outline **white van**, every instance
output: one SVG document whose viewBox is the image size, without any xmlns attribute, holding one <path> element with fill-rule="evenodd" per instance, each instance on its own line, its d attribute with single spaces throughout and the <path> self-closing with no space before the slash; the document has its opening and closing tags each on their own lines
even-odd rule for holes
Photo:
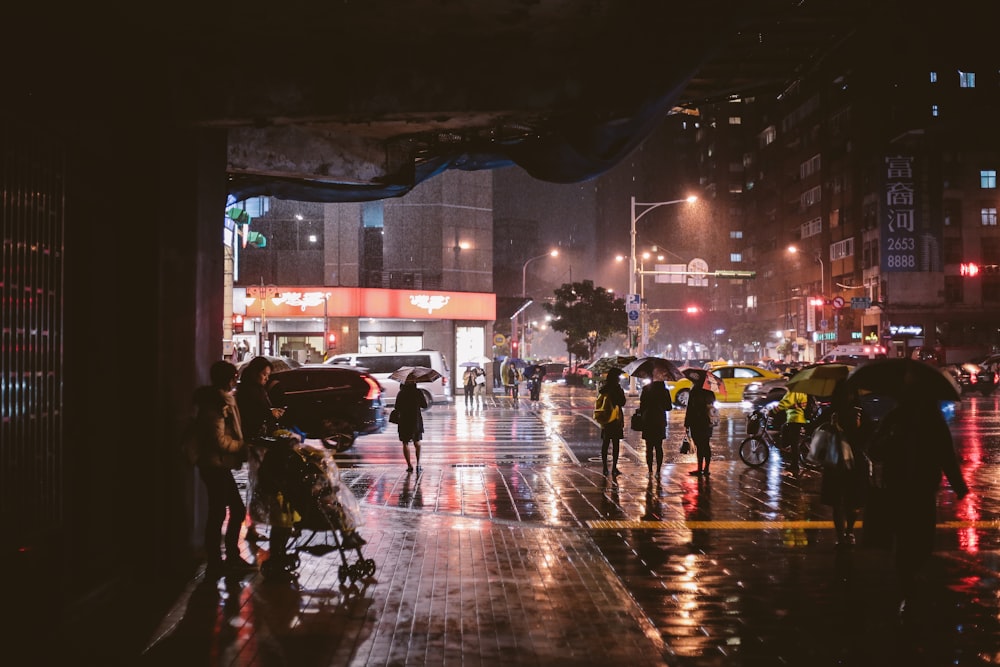
<svg viewBox="0 0 1000 667">
<path fill-rule="evenodd" d="M 852 345 L 844 345 L 836 346 L 821 358 L 821 363 L 837 363 L 856 364 L 861 361 L 887 358 L 886 348 L 880 345 L 868 344 L 856 344 Z"/>
<path fill-rule="evenodd" d="M 431 368 L 439 372 L 443 377 L 435 382 L 418 383 L 418 387 L 424 394 L 429 407 L 435 403 L 444 403 L 452 401 L 450 370 L 445 357 L 441 352 L 430 350 L 422 350 L 411 352 L 363 353 L 358 352 L 337 354 L 330 357 L 323 363 L 330 364 L 343 364 L 365 368 L 384 387 L 383 402 L 387 405 L 394 405 L 399 388 L 399 383 L 388 378 L 391 373 L 404 366 L 421 366 Z"/>
</svg>

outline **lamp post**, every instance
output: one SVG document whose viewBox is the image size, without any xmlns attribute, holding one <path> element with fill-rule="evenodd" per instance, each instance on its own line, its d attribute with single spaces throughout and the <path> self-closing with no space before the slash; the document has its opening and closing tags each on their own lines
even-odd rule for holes
<svg viewBox="0 0 1000 667">
<path fill-rule="evenodd" d="M 629 282 L 629 295 L 636 295 L 636 279 L 638 271 L 636 252 L 636 222 L 653 209 L 669 205 L 684 203 L 692 203 L 698 200 L 696 196 L 690 196 L 686 198 L 659 202 L 637 202 L 634 195 L 631 199 L 630 253 Z M 644 346 L 642 338 L 642 332 L 644 324 L 642 304 L 640 304 L 639 334 L 636 339 L 636 343 L 633 347 L 631 336 L 629 342 L 630 353 L 637 357 L 641 357 L 644 352 Z"/>
<path fill-rule="evenodd" d="M 521 294 L 522 302 L 526 297 L 526 285 L 527 267 L 533 261 L 547 257 L 558 257 L 559 250 L 553 250 L 544 254 L 532 257 L 525 261 L 522 267 L 522 289 Z M 516 314 L 512 324 L 512 336 L 513 340 L 512 353 L 518 346 L 521 338 L 520 333 L 520 316 Z M 518 355 L 524 356 L 522 352 L 518 349 Z"/>
<path fill-rule="evenodd" d="M 820 282 L 820 295 L 824 303 L 826 299 L 825 282 L 825 264 L 820 250 L 814 250 L 814 259 L 819 263 L 821 271 Z M 821 355 L 825 353 L 825 342 L 821 340 L 819 344 L 819 354 Z M 791 245 L 787 249 L 789 253 L 796 254 L 799 250 L 795 245 Z M 824 306 L 820 305 L 817 307 L 821 308 Z"/>
</svg>

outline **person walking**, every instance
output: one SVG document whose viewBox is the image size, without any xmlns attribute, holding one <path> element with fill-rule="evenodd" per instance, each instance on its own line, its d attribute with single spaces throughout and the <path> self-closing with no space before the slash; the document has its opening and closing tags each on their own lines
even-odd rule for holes
<svg viewBox="0 0 1000 667">
<path fill-rule="evenodd" d="M 783 450 L 789 457 L 789 464 L 791 471 L 796 473 L 800 471 L 799 453 L 799 443 L 807 423 L 806 410 L 809 400 L 809 396 L 801 392 L 787 391 L 773 410 L 772 414 L 784 411 L 786 419 L 781 429 L 781 441 Z"/>
<path fill-rule="evenodd" d="M 416 382 L 410 375 L 402 384 L 396 398 L 395 409 L 398 413 L 398 435 L 402 445 L 404 458 L 407 465 L 407 472 L 413 472 L 413 467 L 408 443 L 412 442 L 414 447 L 416 468 L 419 472 L 421 468 L 420 463 L 421 441 L 424 428 L 421 410 L 428 407 L 424 394 L 417 387 Z"/>
<path fill-rule="evenodd" d="M 649 474 L 652 475 L 654 454 L 657 468 L 657 479 L 659 479 L 663 458 L 663 450 L 662 443 L 666 436 L 666 425 L 667 419 L 666 412 L 672 410 L 673 406 L 669 392 L 665 385 L 665 371 L 659 368 L 654 368 L 652 372 L 652 381 L 643 388 L 640 397 L 639 413 L 642 419 L 642 437 L 646 445 L 646 461 Z"/>
<path fill-rule="evenodd" d="M 474 392 L 477 405 L 481 408 L 485 406 L 486 386 L 487 382 L 486 373 L 482 368 L 478 367 L 474 369 L 475 373 L 474 383 Z"/>
<path fill-rule="evenodd" d="M 544 374 L 544 370 L 542 366 L 535 364 L 526 369 L 525 377 L 531 401 L 536 402 L 540 400 L 541 379 Z"/>
<path fill-rule="evenodd" d="M 602 422 L 601 433 L 602 444 L 601 449 L 603 468 L 603 473 L 606 477 L 609 471 L 607 458 L 610 445 L 612 452 L 612 475 L 617 476 L 621 474 L 617 466 L 620 452 L 620 442 L 624 435 L 624 407 L 627 399 L 619 380 L 622 373 L 621 369 L 613 368 L 607 371 L 605 379 L 598 391 L 599 401 L 608 406 L 605 411 L 608 416 L 608 421 Z"/>
<path fill-rule="evenodd" d="M 869 475 L 869 464 L 866 452 L 864 432 L 862 428 L 862 412 L 857 395 L 841 385 L 832 397 L 829 423 L 818 428 L 831 430 L 840 452 L 833 463 L 828 458 L 822 464 L 822 478 L 820 494 L 820 502 L 832 508 L 834 528 L 838 546 L 850 547 L 856 543 L 854 529 L 860 510 L 864 505 L 867 494 Z"/>
<path fill-rule="evenodd" d="M 197 407 L 197 465 L 200 476 L 207 490 L 208 506 L 204 534 L 204 543 L 207 560 L 206 576 L 216 577 L 227 571 L 256 569 L 240 556 L 240 532 L 242 522 L 246 515 L 246 507 L 232 473 L 233 469 L 239 469 L 246 459 L 246 446 L 243 435 L 239 410 L 233 394 L 237 380 L 237 368 L 227 361 L 217 361 L 210 368 L 210 384 L 195 390 L 194 401 Z M 225 558 L 222 551 L 223 524 L 225 524 Z"/>
<path fill-rule="evenodd" d="M 468 410 L 474 407 L 474 403 L 476 384 L 476 371 L 475 367 L 467 367 L 463 374 L 463 385 L 465 400 L 465 406 Z"/>
<path fill-rule="evenodd" d="M 886 504 L 886 530 L 894 547 L 894 563 L 901 594 L 900 613 L 904 613 L 916 590 L 917 577 L 930 558 L 933 548 L 937 514 L 937 494 L 943 472 L 958 500 L 962 500 L 970 491 L 960 469 L 951 434 L 937 402 L 933 399 L 910 397 L 903 400 L 881 420 L 869 448 L 869 455 L 875 468 L 872 483 L 884 492 L 880 496 Z"/>
<path fill-rule="evenodd" d="M 714 426 L 710 413 L 716 401 L 716 394 L 705 387 L 708 371 L 703 369 L 692 369 L 688 375 L 692 382 L 686 409 L 684 425 L 696 449 L 697 469 L 688 473 L 695 476 L 710 476 L 711 451 L 710 440 L 713 432 Z"/>
</svg>

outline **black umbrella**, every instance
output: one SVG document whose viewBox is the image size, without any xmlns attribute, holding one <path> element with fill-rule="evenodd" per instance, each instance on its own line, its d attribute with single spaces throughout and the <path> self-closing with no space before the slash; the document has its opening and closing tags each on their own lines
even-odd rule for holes
<svg viewBox="0 0 1000 667">
<path fill-rule="evenodd" d="M 943 401 L 960 401 L 960 389 L 954 379 L 939 369 L 924 362 L 905 358 L 875 360 L 858 367 L 847 376 L 847 386 L 862 392 L 886 396 L 899 400 L 925 399 Z"/>
<path fill-rule="evenodd" d="M 665 379 L 676 381 L 685 377 L 679 368 L 672 361 L 658 357 L 643 357 L 629 363 L 623 368 L 624 372 L 631 376 L 638 378 L 652 378 L 654 370 L 658 370 L 664 374 Z"/>
</svg>

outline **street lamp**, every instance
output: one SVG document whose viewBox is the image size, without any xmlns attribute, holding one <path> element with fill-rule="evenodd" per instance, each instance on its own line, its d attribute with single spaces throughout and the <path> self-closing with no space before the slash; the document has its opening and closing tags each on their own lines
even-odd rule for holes
<svg viewBox="0 0 1000 667">
<path fill-rule="evenodd" d="M 526 299 L 526 285 L 527 267 L 533 261 L 547 257 L 557 257 L 559 253 L 558 249 L 530 258 L 524 262 L 522 269 L 522 290 L 521 294 L 522 302 Z M 512 334 L 513 340 L 512 351 L 518 347 L 519 341 L 522 337 L 520 335 L 520 326 L 519 309 L 512 322 Z M 517 353 L 523 358 L 526 356 L 519 348 Z"/>
<path fill-rule="evenodd" d="M 815 249 L 814 254 L 814 259 L 820 264 L 821 270 L 820 293 L 825 297 L 825 265 L 823 260 L 821 251 Z M 789 253 L 795 254 L 800 251 L 796 246 L 792 245 L 787 248 Z"/>
<path fill-rule="evenodd" d="M 636 252 L 636 222 L 650 211 L 658 207 L 683 203 L 692 203 L 697 201 L 697 197 L 692 195 L 684 199 L 679 199 L 660 202 L 651 202 L 647 203 L 637 202 L 635 196 L 631 197 L 630 257 L 629 278 L 629 295 L 636 295 L 636 277 L 638 272 Z M 629 340 L 630 353 L 637 357 L 643 356 L 644 348 L 642 333 L 644 323 L 642 315 L 643 310 L 640 303 L 639 335 L 637 336 L 636 345 L 633 346 L 631 336 Z M 642 209 L 637 213 L 637 206 Z"/>
<path fill-rule="evenodd" d="M 821 271 L 820 290 L 820 294 L 822 298 L 818 304 L 810 304 L 822 308 L 826 298 L 825 283 L 825 265 L 822 256 L 822 252 L 819 250 L 814 250 L 814 258 L 820 265 Z M 787 248 L 788 252 L 794 254 L 800 250 L 795 245 L 791 245 Z M 819 347 L 820 355 L 825 353 L 825 341 L 820 341 Z"/>
</svg>

